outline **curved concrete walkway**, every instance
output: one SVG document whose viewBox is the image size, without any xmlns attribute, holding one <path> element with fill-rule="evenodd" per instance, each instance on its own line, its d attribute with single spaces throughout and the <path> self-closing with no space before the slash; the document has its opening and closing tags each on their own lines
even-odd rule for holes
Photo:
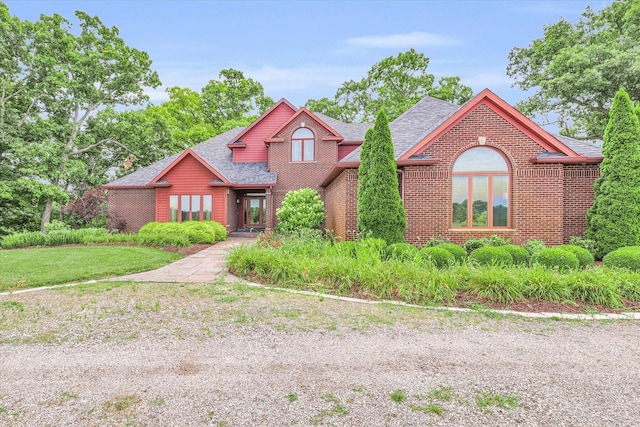
<svg viewBox="0 0 640 427">
<path fill-rule="evenodd" d="M 255 236 L 244 236 L 230 235 L 226 241 L 220 242 L 210 247 L 192 255 L 188 256 L 168 265 L 155 270 L 116 277 L 109 279 L 114 281 L 119 280 L 123 280 L 141 282 L 173 282 L 177 283 L 190 282 L 209 282 L 214 281 L 219 274 L 227 272 L 226 265 L 226 258 L 231 248 L 244 244 L 255 243 L 257 239 Z M 241 280 L 228 274 L 224 281 L 232 281 Z"/>
</svg>

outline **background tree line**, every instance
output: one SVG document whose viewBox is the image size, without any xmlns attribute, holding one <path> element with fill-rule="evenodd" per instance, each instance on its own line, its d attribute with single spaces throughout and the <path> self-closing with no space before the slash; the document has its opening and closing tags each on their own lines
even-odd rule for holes
<svg viewBox="0 0 640 427">
<path fill-rule="evenodd" d="M 148 54 L 126 45 L 117 28 L 104 25 L 99 19 L 78 11 L 73 22 L 59 15 L 42 16 L 34 23 L 11 16 L 7 6 L 0 1 L 0 185 L 0 236 L 15 231 L 43 228 L 60 206 L 76 201 L 84 194 L 113 179 L 237 126 L 246 126 L 273 104 L 260 83 L 233 69 L 225 69 L 198 91 L 177 86 L 166 89 L 169 100 L 158 105 L 150 104 L 144 88 L 158 88 L 161 83 Z M 510 53 L 507 73 L 521 89 L 535 92 L 517 106 L 523 113 L 557 121 L 562 133 L 583 139 L 602 139 L 613 98 L 620 85 L 626 88 L 632 102 L 640 100 L 640 17 L 640 0 L 617 0 L 597 14 L 588 7 L 576 25 L 562 20 L 544 28 L 544 36 L 525 48 L 514 47 Z M 472 98 L 472 90 L 454 76 L 438 78 L 428 72 L 429 58 L 411 49 L 375 63 L 362 79 L 344 82 L 333 97 L 306 101 L 306 107 L 344 121 L 373 121 L 381 107 L 391 121 L 426 95 L 460 104 Z"/>
</svg>

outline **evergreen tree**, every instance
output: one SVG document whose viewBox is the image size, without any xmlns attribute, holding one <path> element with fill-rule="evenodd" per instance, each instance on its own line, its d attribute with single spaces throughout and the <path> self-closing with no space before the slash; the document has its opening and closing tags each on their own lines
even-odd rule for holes
<svg viewBox="0 0 640 427">
<path fill-rule="evenodd" d="M 594 186 L 595 198 L 593 206 L 587 213 L 587 230 L 584 237 L 594 240 L 596 245 L 596 254 L 599 258 L 620 247 L 640 244 L 640 124 L 629 96 L 624 89 L 620 89 L 615 96 L 604 135 L 603 146 L 603 160 L 600 166 L 600 175 Z"/>
<path fill-rule="evenodd" d="M 357 220 L 358 230 L 366 237 L 382 238 L 389 244 L 403 242 L 406 225 L 406 215 L 398 189 L 398 180 L 393 145 L 387 117 L 381 109 L 376 119 L 374 128 L 368 131 L 362 146 L 359 170 L 358 201 L 357 206 Z"/>
</svg>

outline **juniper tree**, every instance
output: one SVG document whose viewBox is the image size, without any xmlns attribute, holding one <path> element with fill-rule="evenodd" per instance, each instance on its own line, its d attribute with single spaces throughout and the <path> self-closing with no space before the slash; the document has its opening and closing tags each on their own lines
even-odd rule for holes
<svg viewBox="0 0 640 427">
<path fill-rule="evenodd" d="M 587 213 L 587 230 L 584 237 L 594 240 L 596 245 L 596 254 L 599 258 L 620 247 L 640 244 L 640 124 L 629 96 L 624 89 L 620 89 L 615 96 L 604 135 L 603 146 L 603 159 L 600 166 L 600 175 L 594 186 L 595 198 L 593 206 Z"/>
<path fill-rule="evenodd" d="M 406 215 L 398 189 L 397 171 L 391 134 L 386 114 L 382 110 L 378 113 L 375 123 L 374 128 L 367 132 L 361 151 L 361 162 L 359 168 L 359 177 L 357 211 L 357 226 L 361 234 L 367 237 L 383 238 L 388 244 L 403 242 L 406 225 Z"/>
</svg>

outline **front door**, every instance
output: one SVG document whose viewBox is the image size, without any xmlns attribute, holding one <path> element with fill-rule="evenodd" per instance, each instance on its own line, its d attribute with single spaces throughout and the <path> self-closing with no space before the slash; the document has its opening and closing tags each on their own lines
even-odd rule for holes
<svg viewBox="0 0 640 427">
<path fill-rule="evenodd" d="M 266 202 L 265 197 L 245 196 L 244 199 L 244 228 L 264 228 L 266 223 Z"/>
</svg>

